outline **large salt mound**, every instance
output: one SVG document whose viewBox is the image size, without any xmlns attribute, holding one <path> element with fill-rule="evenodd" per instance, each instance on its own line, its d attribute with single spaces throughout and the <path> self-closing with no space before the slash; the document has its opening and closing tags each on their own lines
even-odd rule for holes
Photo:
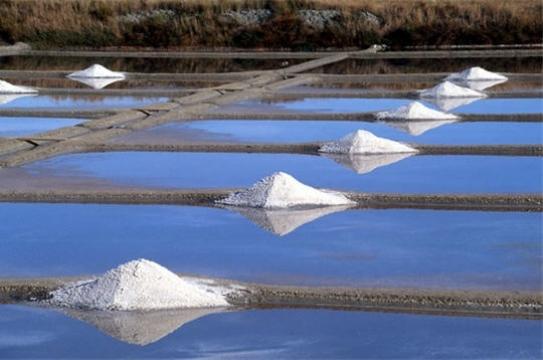
<svg viewBox="0 0 543 360">
<path fill-rule="evenodd" d="M 507 80 L 508 78 L 500 74 L 488 71 L 480 67 L 471 67 L 461 72 L 453 73 L 446 77 L 446 80 L 459 80 L 470 81 L 491 80 Z"/>
<path fill-rule="evenodd" d="M 424 98 L 468 98 L 487 97 L 484 93 L 471 89 L 459 86 L 452 83 L 453 82 L 445 81 L 432 88 L 424 90 L 420 92 L 420 96 Z"/>
<path fill-rule="evenodd" d="M 57 306 L 85 309 L 102 310 L 146 310 L 213 307 L 230 305 L 225 298 L 226 289 L 192 279 L 182 278 L 156 263 L 143 259 L 131 261 L 109 271 L 102 276 L 92 280 L 67 285 L 51 293 L 50 303 Z"/>
<path fill-rule="evenodd" d="M 341 193 L 316 189 L 301 183 L 288 174 L 282 172 L 278 172 L 261 180 L 248 189 L 232 193 L 225 199 L 216 202 L 227 205 L 263 208 L 284 208 L 300 206 L 317 206 L 342 205 L 355 204 Z"/>
<path fill-rule="evenodd" d="M 36 93 L 39 92 L 35 89 L 29 87 L 23 86 L 18 86 L 2 80 L 0 80 L 0 94 L 21 94 L 32 93 Z"/>
<path fill-rule="evenodd" d="M 458 119 L 458 116 L 439 111 L 429 108 L 425 106 L 419 102 L 416 101 L 400 107 L 394 110 L 380 112 L 375 115 L 379 119 L 434 119 L 453 120 Z"/>
<path fill-rule="evenodd" d="M 324 144 L 319 150 L 320 152 L 329 153 L 352 154 L 380 154 L 403 153 L 408 153 L 417 152 L 417 150 L 404 144 L 391 140 L 378 137 L 368 131 L 358 130 L 349 134 L 337 141 Z"/>
<path fill-rule="evenodd" d="M 113 78 L 124 79 L 125 75 L 120 72 L 115 72 L 108 69 L 99 64 L 95 64 L 83 70 L 74 72 L 68 75 L 68 77 L 73 78 Z"/>
</svg>

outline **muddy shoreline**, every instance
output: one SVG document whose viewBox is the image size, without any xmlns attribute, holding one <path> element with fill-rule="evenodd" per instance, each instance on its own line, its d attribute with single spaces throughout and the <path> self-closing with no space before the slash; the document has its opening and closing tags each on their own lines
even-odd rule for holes
<svg viewBox="0 0 543 360">
<path fill-rule="evenodd" d="M 537 292 L 462 290 L 430 289 L 377 288 L 319 287 L 306 287 L 256 284 L 217 279 L 218 285 L 227 285 L 240 286 L 245 288 L 235 295 L 230 295 L 228 299 L 231 304 L 238 307 L 258 309 L 263 308 L 315 308 L 368 311 L 382 311 L 402 313 L 422 313 L 440 315 L 498 317 L 530 319 L 543 319 L 543 298 L 541 293 Z M 24 279 L 0 279 L 0 304 L 32 304 L 38 301 L 47 299 L 50 292 L 67 283 L 89 278 L 85 276 L 71 277 Z"/>
</svg>

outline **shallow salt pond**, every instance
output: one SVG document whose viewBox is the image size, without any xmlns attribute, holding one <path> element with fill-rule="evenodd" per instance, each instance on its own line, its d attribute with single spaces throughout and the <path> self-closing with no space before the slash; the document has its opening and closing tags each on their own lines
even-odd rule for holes
<svg viewBox="0 0 543 360">
<path fill-rule="evenodd" d="M 538 358 L 541 350 L 541 327 L 538 321 L 419 315 L 316 310 L 259 310 L 204 314 L 170 313 L 167 323 L 154 322 L 152 314 L 138 321 L 115 323 L 89 315 L 85 319 L 95 325 L 68 316 L 56 311 L 18 306 L 1 305 L 0 310 L 0 353 L 9 358 L 32 358 L 45 354 L 53 358 L 101 358 L 105 357 L 140 358 L 249 358 L 266 359 L 289 358 L 356 358 L 365 353 L 377 358 Z"/>
<path fill-rule="evenodd" d="M 453 113 L 494 114 L 537 113 L 543 113 L 543 98 L 481 98 L 472 98 L 423 99 L 379 98 L 303 98 L 305 99 L 287 101 L 270 99 L 261 101 L 245 101 L 237 105 L 248 109 L 255 108 L 260 110 L 275 111 L 294 111 L 336 113 L 361 112 L 370 112 L 394 109 L 401 106 L 406 105 L 415 100 L 419 101 L 432 108 L 443 111 L 449 111 Z"/>
<path fill-rule="evenodd" d="M 237 142 L 288 143 L 336 140 L 351 132 L 361 129 L 369 131 L 378 136 L 404 142 L 427 144 L 542 144 L 543 124 L 539 123 L 491 122 L 414 121 L 374 123 L 342 121 L 311 121 L 221 120 L 211 120 L 169 124 L 143 131 L 132 133 L 118 138 L 114 142 L 133 143 L 148 143 L 155 144 L 193 142 Z"/>
<path fill-rule="evenodd" d="M 0 137 L 15 137 L 35 134 L 56 129 L 62 127 L 73 126 L 86 120 L 79 119 L 57 118 L 46 118 L 24 117 L 0 117 Z"/>
<path fill-rule="evenodd" d="M 81 95 L 64 95 L 52 96 L 48 95 L 26 96 L 21 96 L 17 95 L 12 98 L 8 102 L 0 103 L 0 108 L 72 108 L 76 109 L 105 108 L 140 107 L 156 103 L 169 101 L 167 97 L 117 96 Z"/>
<path fill-rule="evenodd" d="M 338 207 L 291 211 L 274 211 L 176 206 L 44 204 L 5 204 L 0 204 L 0 214 L 3 224 L 0 228 L 0 274 L 4 277 L 25 277 L 99 274 L 122 263 L 143 257 L 156 262 L 176 272 L 275 284 L 366 286 L 522 290 L 541 290 L 542 217 L 540 213 L 412 210 L 347 210 Z"/>
<path fill-rule="evenodd" d="M 354 156 L 269 154 L 215 153 L 135 152 L 109 152 L 65 155 L 27 165 L 19 169 L 0 169 L 0 179 L 15 172 L 23 172 L 23 177 L 38 179 L 42 176 L 56 180 L 60 187 L 69 186 L 72 181 L 95 183 L 99 179 L 118 185 L 170 188 L 236 188 L 249 186 L 260 179 L 278 171 L 286 172 L 303 182 L 316 187 L 369 192 L 438 193 L 539 193 L 542 189 L 541 180 L 543 165 L 540 157 L 485 156 L 409 156 L 403 154 L 380 156 Z"/>
</svg>

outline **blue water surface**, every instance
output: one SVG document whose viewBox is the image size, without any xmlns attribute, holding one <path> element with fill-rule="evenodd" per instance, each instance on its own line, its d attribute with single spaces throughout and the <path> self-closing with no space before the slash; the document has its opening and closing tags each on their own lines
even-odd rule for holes
<svg viewBox="0 0 543 360">
<path fill-rule="evenodd" d="M 373 286 L 536 290 L 541 289 L 542 217 L 540 213 L 410 210 L 350 210 L 334 209 L 282 212 L 277 213 L 254 209 L 248 211 L 179 206 L 40 204 L 5 204 L 0 204 L 0 273 L 3 277 L 99 274 L 122 263 L 139 258 L 149 258 L 177 272 L 276 284 Z"/>
<path fill-rule="evenodd" d="M 57 118 L 45 118 L 23 117 L 0 117 L 0 137 L 10 137 L 21 136 L 39 133 L 52 130 L 63 127 L 72 126 L 85 121 L 81 119 Z"/>
<path fill-rule="evenodd" d="M 50 310 L 9 305 L 1 305 L 0 311 L 0 355 L 4 358 L 158 358 L 295 359 L 305 358 L 320 359 L 386 358 L 479 359 L 538 359 L 541 354 L 541 323 L 537 321 L 459 317 L 319 310 L 257 310 L 210 314 L 183 325 L 172 333 L 152 343 L 143 346 L 132 344 L 113 338 L 89 324 Z M 106 331 L 114 332 L 116 328 L 110 328 Z"/>
<path fill-rule="evenodd" d="M 540 157 L 492 156 L 413 156 L 402 159 L 380 158 L 381 166 L 367 173 L 361 174 L 360 164 L 348 158 L 343 162 L 322 156 L 308 155 L 273 154 L 208 153 L 141 152 L 117 152 L 113 153 L 91 153 L 60 156 L 22 167 L 37 177 L 41 172 L 52 173 L 69 181 L 71 175 L 91 180 L 104 179 L 117 184 L 147 186 L 167 188 L 235 188 L 248 186 L 262 178 L 278 171 L 287 172 L 303 182 L 313 186 L 337 189 L 376 192 L 431 193 L 536 193 L 542 191 L 543 162 Z"/>
</svg>

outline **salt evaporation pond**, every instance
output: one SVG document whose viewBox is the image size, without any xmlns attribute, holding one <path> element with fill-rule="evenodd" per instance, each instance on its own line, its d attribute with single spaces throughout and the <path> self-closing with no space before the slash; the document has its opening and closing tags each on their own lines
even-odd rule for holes
<svg viewBox="0 0 543 360">
<path fill-rule="evenodd" d="M 4 104 L 0 104 L 0 108 L 74 108 L 78 109 L 101 108 L 105 108 L 140 107 L 156 103 L 169 101 L 167 97 L 147 97 L 125 96 L 68 95 L 57 96 L 43 95 L 38 95 L 36 96 L 27 96 L 18 98 Z"/>
<path fill-rule="evenodd" d="M 46 118 L 24 117 L 0 117 L 0 137 L 12 137 L 29 135 L 52 130 L 63 127 L 73 126 L 85 121 L 81 119 L 57 118 Z"/>
<path fill-rule="evenodd" d="M 0 318 L 3 325 L 0 331 L 0 353 L 9 358 L 33 358 L 46 352 L 53 358 L 105 357 L 140 358 L 247 358 L 266 359 L 289 358 L 355 358 L 363 354 L 371 354 L 375 358 L 538 358 L 541 351 L 541 327 L 539 321 L 483 318 L 319 310 L 258 310 L 208 314 L 184 324 L 183 313 L 179 317 L 180 328 L 175 329 L 175 313 L 169 320 L 174 331 L 157 341 L 144 346 L 127 343 L 123 331 L 130 334 L 131 328 L 117 324 L 105 330 L 121 339 L 116 339 L 99 330 L 92 325 L 52 310 L 9 305 L 1 305 Z M 161 324 L 150 322 L 146 330 L 151 332 Z M 158 329 L 156 336 L 163 332 L 168 330 Z"/>
<path fill-rule="evenodd" d="M 289 101 L 269 99 L 260 101 L 247 101 L 237 104 L 247 109 L 256 108 L 260 110 L 275 111 L 294 111 L 336 113 L 361 112 L 370 112 L 394 109 L 398 107 L 406 105 L 413 101 L 412 99 L 390 98 L 306 98 L 299 100 L 295 100 Z M 439 100 L 442 109 L 449 110 L 454 113 L 494 114 L 539 113 L 543 113 L 543 99 L 539 98 L 445 98 Z M 441 109 L 430 99 L 424 99 L 421 102 L 430 107 L 436 109 Z M 465 101 L 465 105 L 460 104 Z"/>
<path fill-rule="evenodd" d="M 0 229 L 0 273 L 4 277 L 21 277 L 99 274 L 124 262 L 143 257 L 159 263 L 175 272 L 275 284 L 364 286 L 523 290 L 541 290 L 542 217 L 540 213 L 410 210 L 344 210 L 339 207 L 290 212 L 177 206 L 44 204 L 6 204 L 0 204 L 0 214 L 4 225 Z"/>
<path fill-rule="evenodd" d="M 234 142 L 289 143 L 337 140 L 347 134 L 360 129 L 367 130 L 378 136 L 398 141 L 425 144 L 537 144 L 542 143 L 543 123 L 487 122 L 452 122 L 448 120 L 391 122 L 377 123 L 342 121 L 321 121 L 233 120 L 229 121 L 219 120 L 211 120 L 168 124 L 151 129 L 128 134 L 119 138 L 115 142 L 132 143 L 147 143 L 156 144 L 194 142 Z"/>
<path fill-rule="evenodd" d="M 357 156 L 276 154 L 144 152 L 109 152 L 65 155 L 27 165 L 22 168 L 23 178 L 51 177 L 57 181 L 57 187 L 70 187 L 71 182 L 94 184 L 100 179 L 115 185 L 145 186 L 161 188 L 236 188 L 249 186 L 258 180 L 275 172 L 282 171 L 290 174 L 303 183 L 316 187 L 369 192 L 434 193 L 537 193 L 542 191 L 541 179 L 543 171 L 543 163 L 540 157 L 493 156 L 429 156 L 400 154 L 370 158 Z M 0 169 L 0 176 L 9 176 L 10 172 L 21 172 L 21 169 Z"/>
</svg>

